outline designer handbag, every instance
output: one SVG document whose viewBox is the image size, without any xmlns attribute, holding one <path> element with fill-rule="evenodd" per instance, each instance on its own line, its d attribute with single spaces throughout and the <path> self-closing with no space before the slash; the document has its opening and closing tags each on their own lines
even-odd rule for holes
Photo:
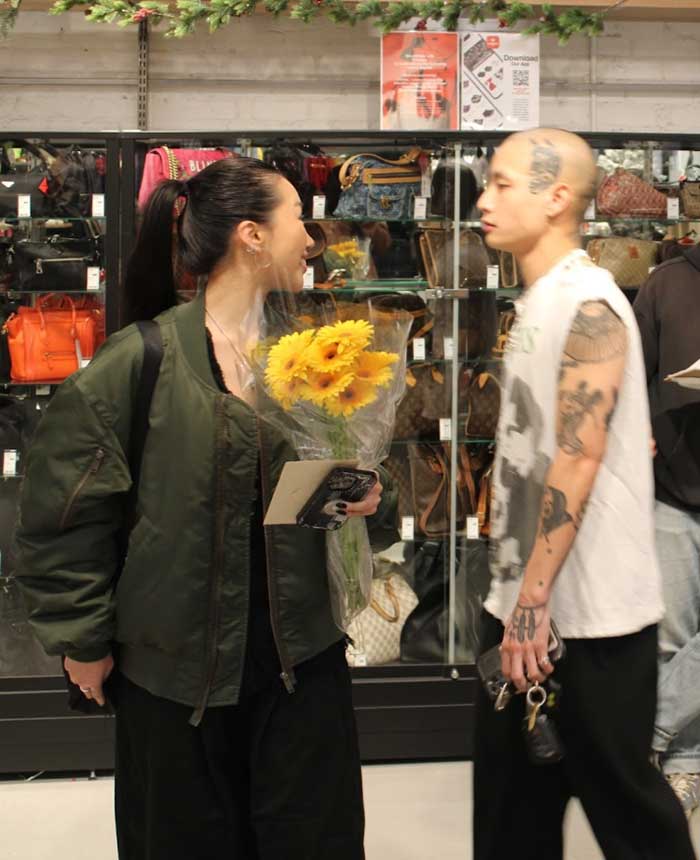
<svg viewBox="0 0 700 860">
<path fill-rule="evenodd" d="M 148 152 L 145 159 L 143 174 L 138 196 L 138 205 L 140 209 L 144 208 L 154 189 L 160 182 L 170 179 L 188 179 L 214 162 L 235 155 L 230 151 L 220 148 L 186 149 L 174 149 L 166 146 L 162 146 Z"/>
<path fill-rule="evenodd" d="M 686 181 L 681 184 L 680 197 L 682 206 L 683 214 L 687 216 L 696 218 L 700 217 L 700 181 Z"/>
<path fill-rule="evenodd" d="M 66 294 L 61 298 L 68 305 L 68 309 L 49 307 L 54 295 L 39 297 L 35 308 L 21 306 L 16 314 L 6 322 L 11 363 L 11 379 L 18 382 L 44 382 L 62 381 L 78 369 L 83 359 L 89 359 L 94 355 L 96 335 L 96 321 L 92 310 L 77 310 L 73 301 Z"/>
<path fill-rule="evenodd" d="M 450 496 L 451 462 L 451 448 L 449 443 L 409 443 L 408 451 L 416 532 L 427 537 L 442 537 L 449 535 L 451 502 Z M 463 521 L 467 514 L 476 509 L 473 497 L 473 484 L 468 455 L 464 446 L 458 446 L 457 473 L 457 503 L 456 516 L 457 522 Z"/>
<path fill-rule="evenodd" d="M 665 217 L 667 213 L 667 197 L 652 186 L 632 173 L 619 167 L 604 179 L 598 191 L 596 198 L 596 206 L 598 213 L 607 217 Z"/>
<path fill-rule="evenodd" d="M 467 415 L 465 425 L 465 433 L 467 437 L 490 440 L 495 438 L 499 418 L 501 399 L 501 388 L 500 369 L 492 366 L 490 368 L 482 367 L 475 368 L 469 386 L 467 396 Z"/>
<path fill-rule="evenodd" d="M 341 168 L 339 177 L 341 188 L 340 200 L 334 214 L 341 218 L 366 218 L 378 220 L 392 220 L 411 219 L 413 215 L 413 200 L 420 195 L 422 171 L 419 161 L 422 151 L 416 147 L 395 161 L 371 154 L 358 154 L 346 160 Z"/>
<path fill-rule="evenodd" d="M 595 264 L 610 271 L 619 287 L 637 287 L 643 284 L 648 277 L 650 269 L 656 264 L 659 246 L 656 242 L 625 237 L 610 237 L 590 240 L 586 248 L 587 252 Z"/>
<path fill-rule="evenodd" d="M 50 163 L 53 157 L 47 150 L 29 142 L 23 141 L 10 141 L 0 148 L 0 217 L 18 216 L 18 195 L 29 195 L 31 205 L 31 213 L 33 217 L 50 214 L 53 208 L 52 201 L 52 194 L 54 183 L 50 170 Z M 15 157 L 16 150 L 21 150 L 23 158 L 19 159 Z"/>
<path fill-rule="evenodd" d="M 347 633 L 352 642 L 345 653 L 350 666 L 379 665 L 399 661 L 401 633 L 406 620 L 418 603 L 418 598 L 400 573 L 394 573 L 387 577 L 376 578 L 372 581 L 370 602 L 366 609 L 350 623 Z"/>
<path fill-rule="evenodd" d="M 419 239 L 419 245 L 427 279 L 431 288 L 450 288 L 454 286 L 454 237 L 452 231 L 445 229 L 428 229 L 423 231 Z M 489 258 L 481 236 L 471 230 L 460 232 L 459 245 L 459 257 L 458 288 L 485 288 Z"/>
<path fill-rule="evenodd" d="M 21 240 L 14 245 L 11 254 L 12 259 L 13 287 L 20 291 L 59 292 L 74 291 L 85 291 L 87 284 L 87 268 L 96 262 L 93 254 L 80 243 L 70 240 L 57 238 L 47 242 L 35 242 L 28 240 Z"/>
</svg>

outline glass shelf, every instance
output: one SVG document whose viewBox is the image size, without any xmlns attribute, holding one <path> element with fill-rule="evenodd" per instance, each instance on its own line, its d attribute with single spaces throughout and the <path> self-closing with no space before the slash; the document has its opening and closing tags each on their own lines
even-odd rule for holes
<svg viewBox="0 0 700 860">
<path fill-rule="evenodd" d="M 382 217 L 368 217 L 354 218 L 328 215 L 321 218 L 305 218 L 305 222 L 321 222 L 356 223 L 361 224 L 366 223 L 377 224 L 375 223 L 396 224 L 414 224 L 419 225 L 428 223 L 430 224 L 451 225 L 453 220 L 438 216 L 429 216 L 423 219 L 408 218 L 398 219 L 394 219 Z"/>
<path fill-rule="evenodd" d="M 81 216 L 40 215 L 28 216 L 19 216 L 15 214 L 0 218 L 0 223 L 4 223 L 10 226 L 17 224 L 26 222 L 47 224 L 46 222 L 53 221 L 61 223 L 67 223 L 80 222 L 88 220 L 106 221 L 106 215 L 96 216 L 90 214 Z"/>
<path fill-rule="evenodd" d="M 30 388 L 54 386 L 61 385 L 64 380 L 56 381 L 57 380 L 49 381 L 35 381 L 27 382 L 25 381 L 21 382 L 10 380 L 5 381 L 0 381 L 0 387 L 15 387 Z"/>
<path fill-rule="evenodd" d="M 100 289 L 86 290 L 44 290 L 40 291 L 34 290 L 23 291 L 17 290 L 9 290 L 5 293 L 0 294 L 11 298 L 25 296 L 70 295 L 103 295 L 106 289 L 102 286 Z"/>
</svg>

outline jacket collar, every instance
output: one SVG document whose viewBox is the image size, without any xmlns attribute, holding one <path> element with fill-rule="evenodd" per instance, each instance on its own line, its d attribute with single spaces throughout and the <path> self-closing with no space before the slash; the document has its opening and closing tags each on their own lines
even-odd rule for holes
<svg viewBox="0 0 700 860">
<path fill-rule="evenodd" d="M 683 255 L 690 264 L 694 266 L 696 270 L 700 271 L 700 245 L 695 245 L 695 246 L 685 251 Z"/>
<path fill-rule="evenodd" d="M 184 356 L 193 370 L 209 387 L 217 389 L 217 385 L 213 375 L 207 344 L 205 318 L 205 294 L 203 289 L 192 301 L 177 307 L 174 312 L 175 323 L 178 337 Z"/>
</svg>

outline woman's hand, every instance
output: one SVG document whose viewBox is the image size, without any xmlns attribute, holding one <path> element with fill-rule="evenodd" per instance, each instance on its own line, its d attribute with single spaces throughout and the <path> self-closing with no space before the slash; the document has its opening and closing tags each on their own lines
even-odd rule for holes
<svg viewBox="0 0 700 860">
<path fill-rule="evenodd" d="M 113 656 L 109 655 L 100 660 L 91 662 L 79 662 L 68 657 L 64 661 L 65 668 L 72 682 L 78 686 L 83 694 L 88 699 L 95 700 L 100 706 L 104 706 L 105 700 L 103 689 L 103 685 L 113 670 L 114 666 Z"/>
<path fill-rule="evenodd" d="M 353 503 L 339 503 L 346 505 L 345 511 L 349 517 L 354 516 L 371 516 L 376 513 L 380 503 L 383 488 L 378 479 L 377 482 L 363 500 Z"/>
</svg>

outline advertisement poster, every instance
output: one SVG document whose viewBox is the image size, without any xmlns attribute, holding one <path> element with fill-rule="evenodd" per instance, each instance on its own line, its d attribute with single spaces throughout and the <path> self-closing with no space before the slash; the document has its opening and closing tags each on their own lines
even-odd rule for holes
<svg viewBox="0 0 700 860">
<path fill-rule="evenodd" d="M 455 33 L 418 31 L 389 33 L 382 38 L 381 115 L 381 130 L 459 130 L 459 35 Z"/>
<path fill-rule="evenodd" d="M 539 36 L 525 36 L 520 34 L 467 32 L 462 37 L 461 87 L 461 130 L 518 130 L 537 127 L 539 123 L 540 76 L 540 53 Z"/>
</svg>

